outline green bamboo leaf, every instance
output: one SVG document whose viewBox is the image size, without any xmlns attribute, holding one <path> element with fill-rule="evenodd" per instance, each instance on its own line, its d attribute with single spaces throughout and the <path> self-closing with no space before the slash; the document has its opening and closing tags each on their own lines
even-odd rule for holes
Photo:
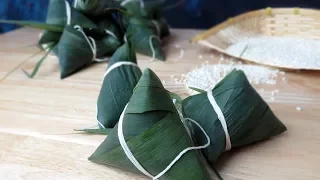
<svg viewBox="0 0 320 180">
<path fill-rule="evenodd" d="M 243 71 L 234 70 L 215 86 L 212 93 L 218 105 L 221 109 L 226 119 L 229 134 L 231 139 L 231 143 L 233 148 L 255 143 L 283 133 L 286 129 L 285 125 L 277 118 L 267 104 L 249 83 Z M 187 117 L 196 120 L 204 129 L 210 137 L 211 142 L 210 146 L 202 151 L 206 159 L 213 165 L 221 154 L 225 152 L 226 144 L 226 139 L 224 131 L 215 111 L 209 101 L 207 95 L 204 91 L 203 93 L 193 96 L 187 98 L 182 101 L 184 118 Z M 198 145 L 204 143 L 206 139 L 197 127 L 193 126 L 193 135 Z"/>
<path fill-rule="evenodd" d="M 51 24 L 42 23 L 33 21 L 24 21 L 8 20 L 0 20 L 0 23 L 13 24 L 19 25 L 21 26 L 25 26 L 38 29 L 47 30 L 55 32 L 62 32 L 64 28 L 63 26 L 62 26 Z"/>
<path fill-rule="evenodd" d="M 198 88 L 192 87 L 187 87 L 190 89 L 200 93 L 205 93 L 206 91 Z"/>
<path fill-rule="evenodd" d="M 23 68 L 22 70 L 24 73 L 25 74 L 30 78 L 34 78 L 34 77 L 37 73 L 40 67 L 44 61 L 51 52 L 52 51 L 54 46 L 56 45 L 53 44 L 49 46 L 46 53 L 37 63 L 34 69 L 30 75 L 27 71 L 26 72 Z"/>
<path fill-rule="evenodd" d="M 110 128 L 106 128 L 108 129 L 84 129 L 78 130 L 80 129 L 75 129 L 74 131 L 87 133 L 90 134 L 96 134 L 107 135 L 113 130 Z"/>
<path fill-rule="evenodd" d="M 140 78 L 142 73 L 138 67 L 131 65 L 125 65 L 114 69 L 104 77 L 103 83 L 100 92 L 98 99 L 97 106 L 97 119 L 104 127 L 108 128 L 112 128 L 116 125 L 125 106 L 128 102 L 132 96 L 133 90 Z M 107 70 L 108 71 L 114 64 L 122 62 L 127 62 L 137 64 L 136 54 L 132 47 L 131 43 L 128 42 L 118 49 L 112 57 L 109 63 Z"/>
<path fill-rule="evenodd" d="M 183 150 L 194 145 L 184 126 L 173 104 L 170 96 L 161 83 L 158 77 L 150 69 L 146 69 L 143 74 L 136 87 L 124 113 L 122 126 L 126 143 L 134 156 L 141 165 L 152 175 L 156 175 L 165 169 L 177 156 Z M 134 172 L 141 173 L 129 160 L 123 150 L 119 142 L 118 131 L 118 123 L 106 139 L 89 159 L 90 161 L 115 167 Z M 188 151 L 176 164 L 159 179 L 164 180 L 192 180 L 196 179 L 203 180 L 207 180 L 211 179 L 204 165 L 202 160 L 197 151 Z"/>
</svg>

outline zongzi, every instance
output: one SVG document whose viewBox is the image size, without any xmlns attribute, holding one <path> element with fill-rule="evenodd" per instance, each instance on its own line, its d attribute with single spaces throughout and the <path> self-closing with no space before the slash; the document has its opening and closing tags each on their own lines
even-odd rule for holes
<svg viewBox="0 0 320 180">
<path fill-rule="evenodd" d="M 161 47 L 161 40 L 159 36 L 157 35 L 159 34 L 152 24 L 150 26 L 150 22 L 146 20 L 139 18 L 130 18 L 129 23 L 128 29 L 127 30 L 128 40 L 133 44 L 135 49 L 137 50 L 135 51 L 144 55 L 150 56 L 157 59 L 164 61 L 165 60 L 164 53 Z"/>
<path fill-rule="evenodd" d="M 146 69 L 134 90 L 131 98 L 128 104 L 122 113 L 118 123 L 106 139 L 89 159 L 90 161 L 115 167 L 130 171 L 144 174 L 154 179 L 171 180 L 207 180 L 211 179 L 197 150 L 193 150 L 189 151 L 193 145 L 191 138 L 188 134 L 186 129 L 180 118 L 169 94 L 159 79 L 150 69 Z"/>
<path fill-rule="evenodd" d="M 100 92 L 97 104 L 97 118 L 99 122 L 100 128 L 113 128 L 117 124 L 121 114 L 125 106 L 129 101 L 132 95 L 134 88 L 138 82 L 142 74 L 142 73 L 137 64 L 136 55 L 134 50 L 130 42 L 126 42 L 123 46 L 119 48 L 113 56 L 112 56 L 105 74 L 102 86 Z"/>
<path fill-rule="evenodd" d="M 286 130 L 285 126 L 274 114 L 266 103 L 249 83 L 243 71 L 239 70 L 234 70 L 219 83 L 215 87 L 212 91 L 204 92 L 194 96 L 189 97 L 182 101 L 183 109 L 183 116 L 193 119 L 199 123 L 205 130 L 210 137 L 211 141 L 210 146 L 202 151 L 207 160 L 213 165 L 222 153 L 230 148 L 242 146 L 261 141 L 280 134 Z M 206 139 L 198 128 L 190 124 L 196 144 L 201 144 L 206 141 Z"/>
<path fill-rule="evenodd" d="M 64 31 L 58 44 L 58 53 L 61 75 L 61 79 L 65 78 L 69 76 L 79 70 L 89 65 L 94 62 L 99 62 L 104 61 L 96 58 L 102 58 L 99 57 L 109 52 L 108 48 L 99 48 L 99 45 L 97 46 L 96 40 L 85 33 L 82 27 L 78 26 L 71 27 L 67 25 Z"/>
</svg>

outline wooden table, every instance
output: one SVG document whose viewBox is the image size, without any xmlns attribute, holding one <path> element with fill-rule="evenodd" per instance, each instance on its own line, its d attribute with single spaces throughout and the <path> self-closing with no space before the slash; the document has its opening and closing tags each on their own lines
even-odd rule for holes
<svg viewBox="0 0 320 180">
<path fill-rule="evenodd" d="M 47 59 L 35 79 L 28 79 L 21 70 L 20 66 L 30 72 L 41 55 L 36 56 L 26 63 L 22 62 L 40 50 L 28 46 L 36 43 L 39 31 L 26 28 L 0 36 L 0 79 L 5 78 L 0 83 L 0 180 L 34 180 L 38 179 L 57 180 L 67 180 L 71 179 L 84 180 L 119 180 L 148 179 L 121 170 L 91 163 L 86 159 L 106 137 L 99 135 L 93 135 L 73 134 L 73 129 L 85 127 L 95 124 L 95 111 L 96 101 L 107 64 L 96 64 L 64 80 L 59 80 L 59 71 L 57 59 L 53 57 Z M 279 118 L 285 123 L 288 129 L 286 133 L 267 141 L 228 152 L 220 159 L 217 165 L 219 171 L 226 180 L 257 180 L 264 179 L 283 180 L 320 179 L 320 72 L 293 72 L 286 75 L 287 79 L 286 83 L 279 81 L 278 85 L 262 85 L 256 87 L 266 89 L 261 94 L 266 100 Z M 166 82 L 166 88 L 183 96 L 187 96 L 187 90 L 183 86 L 177 85 L 171 77 L 178 77 L 205 62 L 216 63 L 220 56 L 197 45 L 190 44 L 188 40 L 200 31 L 193 30 L 173 30 L 172 37 L 164 47 L 168 60 L 164 62 L 150 62 L 148 57 L 138 56 L 141 68 L 150 67 Z M 270 92 L 276 89 L 280 91 L 273 102 L 270 98 Z M 178 45 L 185 50 L 184 57 L 180 59 L 180 49 Z M 301 112 L 296 110 L 297 105 L 303 107 Z M 200 53 L 204 58 L 199 58 Z M 8 77 L 5 76 L 12 71 Z"/>
</svg>

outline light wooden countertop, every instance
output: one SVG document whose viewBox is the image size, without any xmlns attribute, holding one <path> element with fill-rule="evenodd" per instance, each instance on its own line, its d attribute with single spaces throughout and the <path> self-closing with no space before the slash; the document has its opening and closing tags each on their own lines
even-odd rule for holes
<svg viewBox="0 0 320 180">
<path fill-rule="evenodd" d="M 51 57 L 45 61 L 38 74 L 34 79 L 28 79 L 18 67 L 21 63 L 23 68 L 30 72 L 41 56 L 36 56 L 26 63 L 22 64 L 24 60 L 40 50 L 35 47 L 26 47 L 36 43 L 40 31 L 26 28 L 0 36 L 0 78 L 7 77 L 0 82 L 0 180 L 34 180 L 38 179 L 57 180 L 67 180 L 71 179 L 84 180 L 127 180 L 148 179 L 121 170 L 99 165 L 89 162 L 87 158 L 106 137 L 98 135 L 91 135 L 73 134 L 73 129 L 87 127 L 95 124 L 95 113 L 96 101 L 107 64 L 103 63 L 94 65 L 64 80 L 59 80 L 59 68 L 56 57 Z M 261 93 L 279 118 L 284 122 L 288 129 L 286 133 L 267 141 L 228 152 L 217 163 L 218 170 L 226 180 L 283 180 L 320 179 L 320 72 L 293 72 L 286 75 L 287 81 L 283 83 L 280 79 L 277 85 L 267 85 L 255 86 L 259 89 L 264 88 L 265 92 Z M 171 38 L 164 48 L 167 55 L 167 62 L 150 62 L 150 58 L 143 56 L 138 57 L 141 68 L 149 67 L 155 71 L 162 80 L 166 81 L 165 88 L 184 96 L 188 96 L 185 87 L 175 84 L 171 76 L 177 77 L 208 61 L 208 63 L 216 63 L 220 56 L 211 51 L 197 45 L 190 44 L 188 40 L 200 31 L 192 30 L 173 30 Z M 272 90 L 280 90 L 273 101 L 269 98 Z M 180 49 L 174 46 L 179 44 L 184 50 L 184 57 L 180 60 Z M 296 110 L 297 106 L 303 107 L 301 113 Z M 7 73 L 16 69 L 12 74 L 6 77 Z M 199 59 L 200 53 L 204 58 Z"/>
</svg>

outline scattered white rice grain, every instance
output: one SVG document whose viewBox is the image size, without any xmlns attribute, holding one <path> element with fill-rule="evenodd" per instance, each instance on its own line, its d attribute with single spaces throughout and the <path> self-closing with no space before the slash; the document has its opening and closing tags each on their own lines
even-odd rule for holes
<svg viewBox="0 0 320 180">
<path fill-rule="evenodd" d="M 162 83 L 164 86 L 166 83 L 166 81 L 163 80 Z"/>
<path fill-rule="evenodd" d="M 282 80 L 285 81 L 287 80 L 286 77 L 282 77 Z"/>
<path fill-rule="evenodd" d="M 184 49 L 180 49 L 180 54 L 178 58 L 181 59 L 184 57 Z"/>
<path fill-rule="evenodd" d="M 258 91 L 263 92 L 264 92 L 264 89 L 261 89 Z"/>
<path fill-rule="evenodd" d="M 276 93 L 277 93 L 281 92 L 278 90 L 273 91 Z"/>
<path fill-rule="evenodd" d="M 173 45 L 176 47 L 174 48 L 178 48 L 182 47 L 178 44 Z"/>
<path fill-rule="evenodd" d="M 271 96 L 274 96 L 275 94 L 275 92 L 273 90 L 271 93 Z"/>
<path fill-rule="evenodd" d="M 300 112 L 302 111 L 302 107 L 298 107 L 300 106 L 296 107 L 296 110 Z"/>
<path fill-rule="evenodd" d="M 203 59 L 203 55 L 199 55 L 199 59 Z"/>
<path fill-rule="evenodd" d="M 207 64 L 203 64 L 202 66 L 193 70 L 188 73 L 181 79 L 184 85 L 188 87 L 193 87 L 201 89 L 206 90 L 212 89 L 215 85 L 234 69 L 243 70 L 247 77 L 250 83 L 255 84 L 277 84 L 276 78 L 277 80 L 278 73 L 276 70 L 261 66 L 253 65 L 226 64 L 217 64 L 213 65 Z"/>
<path fill-rule="evenodd" d="M 271 97 L 271 101 L 275 101 L 275 98 L 273 97 Z"/>
<path fill-rule="evenodd" d="M 171 78 L 174 78 L 176 76 L 174 75 L 170 75 Z"/>
<path fill-rule="evenodd" d="M 285 75 L 287 73 L 283 71 L 280 72 L 281 75 Z"/>
</svg>

